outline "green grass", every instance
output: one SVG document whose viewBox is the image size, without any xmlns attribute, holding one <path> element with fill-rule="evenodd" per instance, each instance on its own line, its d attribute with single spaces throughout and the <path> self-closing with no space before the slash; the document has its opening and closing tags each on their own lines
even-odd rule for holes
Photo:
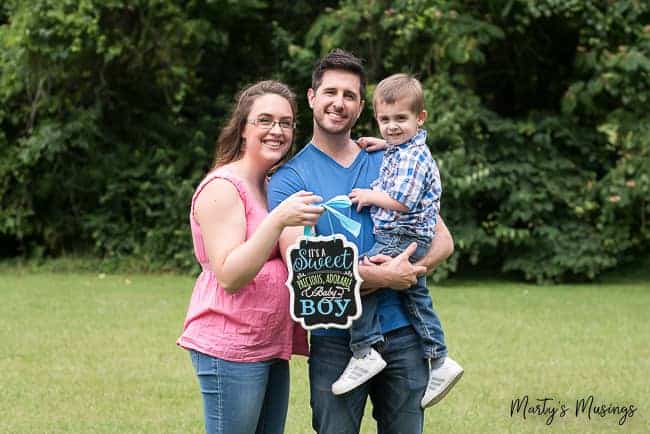
<svg viewBox="0 0 650 434">
<path fill-rule="evenodd" d="M 456 280 L 431 289 L 443 321 L 451 354 L 466 367 L 466 374 L 453 392 L 442 402 L 426 412 L 426 433 L 445 433 L 650 432 L 650 321 L 650 284 L 647 278 L 628 279 L 619 276 L 597 285 L 536 286 L 495 280 Z M 193 283 L 192 278 L 170 275 L 129 275 L 67 274 L 29 271 L 4 267 L 0 273 L 0 433 L 202 433 L 201 400 L 188 356 L 173 343 L 179 334 Z M 311 433 L 305 358 L 292 360 L 292 388 L 287 433 Z M 544 416 L 510 417 L 510 400 L 525 395 L 532 399 L 548 397 L 562 401 L 572 410 L 546 427 Z M 622 427 L 617 425 L 618 417 L 575 418 L 575 400 L 593 394 L 598 403 L 632 404 L 639 409 Z M 375 433 L 368 406 L 362 432 Z"/>
</svg>

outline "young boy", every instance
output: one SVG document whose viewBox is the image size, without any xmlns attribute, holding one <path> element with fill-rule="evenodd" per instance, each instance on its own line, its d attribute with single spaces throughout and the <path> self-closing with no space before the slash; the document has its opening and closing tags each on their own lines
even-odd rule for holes
<svg viewBox="0 0 650 434">
<path fill-rule="evenodd" d="M 368 258 L 380 254 L 395 256 L 415 241 L 418 247 L 410 259 L 413 263 L 424 256 L 430 247 L 440 209 L 441 184 L 438 169 L 426 144 L 426 131 L 421 128 L 427 116 L 421 84 L 418 80 L 405 74 L 395 74 L 381 81 L 376 88 L 373 101 L 376 120 L 387 146 L 382 163 L 379 177 L 372 185 L 372 189 L 355 189 L 348 195 L 359 211 L 365 206 L 370 206 L 375 229 L 375 246 L 365 254 Z M 428 407 L 440 401 L 462 376 L 463 368 L 447 355 L 443 332 L 428 291 L 425 276 L 420 276 L 417 284 L 405 291 L 405 303 L 411 323 L 422 340 L 425 358 L 430 359 L 430 371 L 428 385 L 421 402 L 422 409 Z M 350 330 L 350 347 L 353 355 L 343 373 L 332 386 L 332 392 L 337 395 L 345 393 L 359 386 L 380 372 L 387 365 L 381 355 L 373 346 L 380 348 L 384 340 L 376 313 L 377 295 L 371 294 L 363 298 L 363 312 L 361 317 L 354 322 Z"/>
</svg>

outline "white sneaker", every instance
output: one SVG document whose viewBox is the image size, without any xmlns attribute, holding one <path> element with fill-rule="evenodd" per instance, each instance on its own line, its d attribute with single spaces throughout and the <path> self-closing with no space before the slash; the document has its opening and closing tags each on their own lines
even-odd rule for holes
<svg viewBox="0 0 650 434">
<path fill-rule="evenodd" d="M 383 370 L 387 364 L 379 353 L 372 347 L 370 352 L 362 358 L 358 358 L 352 357 L 348 363 L 344 371 L 339 378 L 332 386 L 332 393 L 335 395 L 340 395 L 350 391 L 364 383 Z"/>
<path fill-rule="evenodd" d="M 426 391 L 421 401 L 421 406 L 423 409 L 431 406 L 437 403 L 445 397 L 445 395 L 449 392 L 462 376 L 464 370 L 458 363 L 449 357 L 445 357 L 442 365 L 431 369 Z"/>
</svg>

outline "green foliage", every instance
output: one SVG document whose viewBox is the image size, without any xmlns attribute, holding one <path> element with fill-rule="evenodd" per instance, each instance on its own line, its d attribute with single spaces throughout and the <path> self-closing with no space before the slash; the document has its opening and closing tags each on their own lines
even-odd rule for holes
<svg viewBox="0 0 650 434">
<path fill-rule="evenodd" d="M 9 20 L 0 27 L 0 142 L 3 151 L 0 166 L 0 236 L 15 240 L 14 247 L 3 254 L 38 256 L 90 250 L 110 259 L 137 255 L 147 268 L 192 268 L 194 264 L 187 221 L 189 199 L 194 185 L 210 165 L 217 115 L 223 115 L 238 84 L 232 77 L 237 70 L 219 70 L 220 56 L 226 56 L 240 42 L 232 39 L 236 29 L 259 24 L 258 12 L 267 6 L 263 1 L 177 2 L 159 0 L 127 1 L 71 0 L 61 1 L 39 0 L 32 2 L 13 1 L 6 6 Z M 240 62 L 241 69 L 250 70 L 255 59 Z M 237 73 L 237 80 L 249 80 L 246 74 Z"/>
<path fill-rule="evenodd" d="M 132 253 L 138 254 L 126 241 L 139 238 L 141 221 L 121 227 L 117 238 L 109 226 L 94 230 L 93 223 L 105 216 L 118 221 L 136 210 L 102 208 L 104 198 L 121 183 L 129 185 L 135 180 L 112 176 L 113 172 L 130 173 L 133 167 L 144 167 L 137 157 L 137 149 L 158 149 L 167 154 L 174 151 L 169 145 L 170 139 L 188 140 L 190 135 L 181 133 L 184 116 L 179 115 L 187 99 L 186 90 L 197 85 L 198 79 L 193 72 L 199 52 L 191 46 L 193 39 L 207 40 L 213 36 L 209 25 L 188 20 L 177 7 L 166 2 L 150 1 L 147 11 L 134 8 L 125 2 L 69 1 L 57 2 L 42 0 L 33 2 L 15 2 L 10 9 L 10 24 L 2 27 L 0 37 L 3 47 L 0 57 L 2 106 L 9 109 L 0 114 L 0 121 L 10 141 L 0 172 L 2 180 L 0 226 L 3 233 L 16 236 L 18 253 L 42 255 L 59 253 L 67 249 L 83 249 L 95 245 L 99 253 L 112 255 L 111 243 L 117 242 Z M 166 136 L 155 134 L 156 122 L 173 125 Z M 186 167 L 180 167 L 174 176 L 180 180 Z M 168 203 L 174 197 L 171 193 L 158 199 Z"/>
<path fill-rule="evenodd" d="M 549 281 L 571 278 L 592 279 L 606 269 L 634 256 L 648 246 L 648 174 L 650 139 L 646 99 L 650 96 L 650 29 L 647 25 L 650 7 L 639 1 L 598 2 L 594 1 L 428 1 L 408 0 L 396 2 L 341 0 L 339 8 L 322 15 L 306 38 L 307 48 L 320 53 L 341 45 L 365 56 L 373 83 L 387 74 L 400 71 L 418 74 L 425 88 L 432 150 L 442 170 L 444 187 L 443 213 L 456 239 L 456 255 L 438 274 L 439 278 L 463 260 L 522 273 L 528 280 Z M 364 133 L 376 131 L 369 116 L 359 126 Z"/>
<path fill-rule="evenodd" d="M 439 279 L 466 263 L 495 267 L 539 282 L 592 278 L 648 249 L 650 237 L 647 220 L 650 209 L 650 120 L 646 108 L 650 94 L 650 6 L 640 1 L 420 0 L 260 1 L 90 0 L 10 0 L 0 7 L 0 237 L 3 241 L 1 256 L 47 256 L 90 251 L 112 261 L 137 256 L 150 269 L 191 269 L 194 265 L 187 221 L 190 192 L 210 165 L 214 139 L 237 90 L 244 84 L 269 76 L 289 82 L 300 96 L 309 85 L 312 62 L 334 47 L 346 48 L 366 59 L 369 75 L 368 98 L 379 79 L 399 71 L 417 74 L 425 88 L 430 144 L 444 176 L 443 215 L 456 240 L 456 255 L 436 272 Z M 300 98 L 298 144 L 309 139 L 311 114 Z M 371 110 L 366 110 L 354 134 L 377 134 Z"/>
</svg>

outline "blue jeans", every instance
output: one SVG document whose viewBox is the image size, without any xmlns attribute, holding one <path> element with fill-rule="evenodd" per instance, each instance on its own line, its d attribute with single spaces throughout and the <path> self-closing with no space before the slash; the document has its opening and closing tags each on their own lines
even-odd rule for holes
<svg viewBox="0 0 650 434">
<path fill-rule="evenodd" d="M 313 429 L 320 434 L 358 434 L 366 402 L 369 395 L 373 405 L 373 416 L 377 423 L 377 434 L 417 434 L 423 431 L 424 415 L 420 403 L 428 381 L 428 366 L 425 359 L 421 357 L 420 339 L 411 326 L 407 326 L 390 332 L 384 336 L 385 342 L 382 356 L 388 363 L 386 368 L 367 382 L 343 395 L 336 396 L 331 393 L 331 386 L 344 370 L 351 356 L 347 337 L 337 336 L 311 336 L 309 367 L 312 420 Z"/>
<path fill-rule="evenodd" d="M 289 366 L 286 360 L 275 359 L 261 362 L 232 362 L 210 356 L 190 349 L 191 360 L 197 374 L 204 405 L 205 429 L 207 434 L 283 434 L 288 407 L 289 387 Z"/>
<path fill-rule="evenodd" d="M 447 350 L 444 338 L 444 333 L 438 316 L 433 307 L 431 298 L 426 283 L 426 276 L 420 276 L 415 285 L 402 292 L 405 306 L 411 323 L 421 339 L 424 357 L 430 359 L 437 359 L 447 355 Z M 362 298 L 362 315 L 354 321 L 350 329 L 350 347 L 355 357 L 361 357 L 369 352 L 371 346 L 383 342 L 383 338 L 377 313 L 377 295 L 373 293 Z M 396 231 L 395 235 L 377 234 L 374 245 L 365 255 L 370 257 L 381 253 L 393 257 L 403 252 L 412 242 L 416 242 L 418 246 L 415 252 L 409 259 L 412 263 L 426 255 L 430 246 L 427 242 Z"/>
</svg>

